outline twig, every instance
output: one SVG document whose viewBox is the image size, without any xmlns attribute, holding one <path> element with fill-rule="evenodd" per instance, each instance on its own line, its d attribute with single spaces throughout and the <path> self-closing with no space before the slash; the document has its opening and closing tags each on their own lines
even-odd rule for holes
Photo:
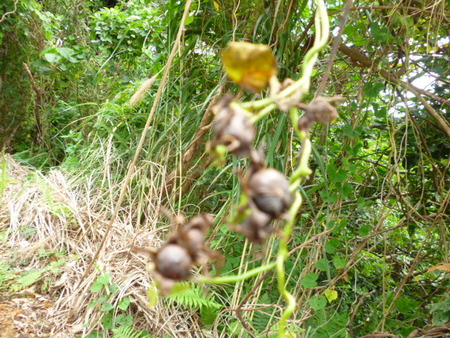
<svg viewBox="0 0 450 338">
<path fill-rule="evenodd" d="M 37 135 L 36 140 L 39 145 L 43 140 L 43 132 L 40 114 L 40 108 L 42 107 L 42 103 L 43 101 L 42 96 L 43 96 L 41 91 L 36 84 L 35 80 L 27 63 L 23 62 L 23 65 L 30 80 L 32 88 L 36 94 L 36 100 L 34 108 L 34 114 L 36 122 L 37 131 Z"/>
<path fill-rule="evenodd" d="M 176 39 L 168 59 L 161 81 L 160 85 L 154 99 L 152 107 L 133 158 L 129 166 L 127 174 L 124 179 L 121 188 L 120 194 L 102 240 L 91 262 L 83 275 L 77 288 L 78 289 L 87 275 L 90 271 L 97 260 L 108 238 L 113 225 L 125 196 L 128 186 L 128 184 L 134 171 L 136 163 L 141 152 L 156 110 L 160 100 L 168 78 L 168 74 L 170 70 L 171 66 L 180 46 L 181 37 L 184 31 L 185 23 L 188 16 L 192 0 L 187 0 L 185 6 L 183 15 Z"/>
<path fill-rule="evenodd" d="M 361 338 L 372 338 L 383 337 L 400 338 L 396 335 L 392 334 L 383 332 L 378 332 L 380 333 L 371 334 L 360 337 Z"/>
<path fill-rule="evenodd" d="M 339 27 L 339 31 L 337 36 L 333 41 L 333 45 L 332 50 L 328 59 L 327 68 L 322 77 L 316 93 L 317 97 L 322 95 L 324 91 L 333 66 L 335 57 L 337 53 L 339 46 L 341 43 L 341 39 L 347 20 L 350 9 L 353 3 L 353 0 L 348 0 L 345 5 L 341 19 L 342 21 Z"/>
<path fill-rule="evenodd" d="M 247 325 L 247 324 L 241 314 L 243 303 L 244 305 L 247 301 L 255 292 L 260 285 L 266 278 L 270 272 L 271 271 L 266 271 L 260 278 L 257 283 L 256 282 L 254 286 L 252 289 L 243 299 L 236 309 L 236 315 L 239 320 L 244 328 L 249 334 L 252 338 L 256 338 L 256 337 L 250 330 Z"/>
<path fill-rule="evenodd" d="M 15 0 L 14 4 L 14 8 L 13 11 L 7 12 L 3 14 L 0 20 L 0 23 L 4 21 L 6 17 L 7 16 L 13 14 L 17 11 L 17 5 L 19 0 Z"/>
<path fill-rule="evenodd" d="M 289 253 L 289 256 L 293 254 L 295 252 L 305 247 L 314 242 L 321 237 L 331 232 L 332 230 L 333 229 L 329 229 L 327 230 L 314 236 L 305 242 L 291 250 Z"/>
<path fill-rule="evenodd" d="M 359 309 L 363 303 L 366 298 L 376 292 L 376 290 L 372 290 L 372 291 L 362 296 L 359 300 L 357 304 L 353 310 L 349 321 L 349 330 L 352 337 L 354 336 L 353 331 L 354 327 L 353 326 L 354 319 Z"/>
</svg>

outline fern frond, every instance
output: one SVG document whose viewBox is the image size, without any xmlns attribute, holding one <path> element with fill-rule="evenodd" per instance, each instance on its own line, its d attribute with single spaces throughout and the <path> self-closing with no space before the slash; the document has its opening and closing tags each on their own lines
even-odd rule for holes
<svg viewBox="0 0 450 338">
<path fill-rule="evenodd" d="M 154 336 L 149 335 L 147 331 L 140 331 L 142 332 L 137 331 L 131 326 L 124 325 L 117 328 L 113 329 L 114 334 L 114 338 L 151 338 Z"/>
<path fill-rule="evenodd" d="M 189 286 L 180 288 L 178 292 L 170 294 L 167 298 L 172 301 L 177 303 L 179 305 L 185 306 L 190 309 L 195 309 L 200 310 L 206 308 L 216 309 L 216 311 L 222 307 L 222 305 L 216 302 L 209 297 L 204 294 L 202 290 L 196 284 L 190 283 L 183 283 Z"/>
</svg>

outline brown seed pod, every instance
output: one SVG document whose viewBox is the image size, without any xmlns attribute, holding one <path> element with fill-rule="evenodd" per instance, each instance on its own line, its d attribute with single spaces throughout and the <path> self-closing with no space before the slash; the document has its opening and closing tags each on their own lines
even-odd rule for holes
<svg viewBox="0 0 450 338">
<path fill-rule="evenodd" d="M 170 291 L 177 281 L 188 280 L 191 276 L 191 268 L 195 265 L 203 267 L 203 271 L 207 274 L 207 261 L 214 260 L 218 269 L 224 264 L 224 257 L 220 254 L 208 248 L 205 242 L 205 235 L 209 228 L 213 223 L 213 216 L 202 214 L 192 218 L 190 222 L 186 225 L 174 223 L 177 229 L 170 235 L 168 240 L 162 247 L 156 250 L 131 246 L 133 252 L 144 254 L 150 256 L 154 263 L 153 274 L 157 281 L 162 295 L 167 295 Z M 168 217 L 173 220 L 177 219 L 168 212 L 166 212 Z M 185 222 L 185 218 L 178 218 L 181 224 Z"/>
<path fill-rule="evenodd" d="M 213 147 L 221 144 L 226 146 L 229 152 L 239 156 L 248 156 L 252 149 L 252 146 L 256 131 L 251 121 L 242 109 L 237 104 L 233 102 L 233 96 L 227 95 L 220 100 L 217 105 L 213 108 L 216 115 L 213 127 L 215 138 L 212 143 Z"/>
<path fill-rule="evenodd" d="M 214 220 L 212 216 L 203 214 L 193 217 L 187 225 L 184 231 L 184 237 L 185 246 L 188 250 L 194 261 L 198 261 L 198 256 L 201 251 L 205 249 L 205 235 L 208 230 L 212 225 Z"/>
<path fill-rule="evenodd" d="M 308 132 L 311 130 L 312 126 L 315 122 L 327 123 L 333 121 L 337 119 L 338 115 L 336 108 L 329 103 L 339 101 L 342 99 L 340 97 L 330 98 L 319 97 L 314 100 L 308 104 L 300 104 L 299 107 L 305 111 L 305 114 L 299 119 L 298 124 L 299 129 Z"/>
<path fill-rule="evenodd" d="M 240 225 L 235 228 L 236 231 L 242 234 L 250 241 L 256 243 L 261 243 L 272 233 L 274 229 L 272 223 L 272 217 L 258 209 L 253 204 L 251 207 L 252 212 L 248 218 Z"/>
<path fill-rule="evenodd" d="M 280 172 L 272 168 L 264 168 L 258 170 L 251 175 L 248 181 L 247 189 L 250 196 L 258 209 L 268 214 L 273 218 L 278 218 L 288 209 L 292 201 L 292 196 L 289 190 L 289 183 L 286 177 Z"/>
<path fill-rule="evenodd" d="M 162 277 L 175 280 L 185 280 L 189 278 L 190 274 L 190 270 L 193 264 L 193 261 L 188 252 L 185 248 L 177 244 L 167 243 L 156 253 L 155 258 L 155 264 L 156 270 Z"/>
</svg>

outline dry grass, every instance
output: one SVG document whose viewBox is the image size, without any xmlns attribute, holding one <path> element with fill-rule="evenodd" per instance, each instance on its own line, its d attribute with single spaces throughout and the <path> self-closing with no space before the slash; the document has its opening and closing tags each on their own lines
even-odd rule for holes
<svg viewBox="0 0 450 338">
<path fill-rule="evenodd" d="M 6 234 L 3 246 L 9 256 L 9 262 L 16 267 L 26 262 L 26 269 L 39 269 L 50 263 L 37 253 L 39 249 L 56 252 L 65 252 L 66 261 L 57 274 L 53 274 L 48 288 L 39 287 L 39 282 L 32 285 L 31 292 L 48 294 L 55 301 L 49 309 L 44 331 L 41 324 L 35 327 L 38 337 L 50 328 L 51 337 L 85 335 L 95 329 L 101 330 L 101 319 L 103 315 L 98 306 L 87 307 L 98 295 L 88 290 L 99 275 L 107 273 L 111 274 L 111 283 L 117 284 L 120 291 L 112 302 L 116 305 L 124 296 L 129 296 L 132 304 L 126 312 L 134 316 L 134 327 L 138 330 L 145 329 L 158 337 L 164 334 L 174 337 L 194 337 L 197 325 L 195 315 L 188 312 L 183 312 L 171 305 L 160 302 L 154 307 L 148 307 L 147 291 L 151 281 L 146 269 L 147 259 L 129 252 L 130 244 L 147 247 L 157 247 L 169 229 L 165 226 L 157 226 L 158 214 L 162 190 L 160 184 L 165 181 L 165 168 L 160 165 L 145 162 L 134 175 L 135 182 L 148 182 L 147 186 L 136 188 L 141 190 L 140 197 L 136 199 L 136 189 L 128 194 L 126 201 L 113 225 L 106 248 L 100 254 L 94 269 L 82 279 L 103 237 L 119 189 L 120 181 L 114 181 L 115 174 L 108 163 L 84 180 L 72 174 L 54 170 L 45 175 L 22 166 L 6 154 L 3 158 L 3 170 L 7 169 L 7 175 L 0 175 L 7 184 L 3 191 L 0 207 L 0 230 Z M 103 157 L 108 158 L 108 154 L 104 152 Z M 17 254 L 17 259 L 10 258 Z"/>
</svg>

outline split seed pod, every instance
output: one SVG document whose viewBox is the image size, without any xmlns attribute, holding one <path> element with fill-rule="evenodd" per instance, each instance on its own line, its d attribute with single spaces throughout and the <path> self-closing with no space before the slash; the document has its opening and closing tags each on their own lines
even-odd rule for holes
<svg viewBox="0 0 450 338">
<path fill-rule="evenodd" d="M 256 132 L 253 124 L 243 109 L 238 106 L 233 100 L 233 95 L 225 95 L 218 103 L 213 109 L 213 110 L 216 115 L 213 128 L 215 138 L 212 143 L 213 147 L 221 144 L 226 146 L 229 152 L 241 157 L 248 156 L 251 151 Z"/>
<path fill-rule="evenodd" d="M 251 207 L 252 212 L 246 220 L 240 225 L 236 227 L 236 231 L 242 234 L 250 241 L 256 243 L 262 243 L 266 238 L 270 236 L 274 229 L 272 223 L 272 217 L 268 214 L 260 210 L 252 204 Z"/>
<path fill-rule="evenodd" d="M 338 115 L 336 108 L 329 103 L 335 101 L 340 101 L 342 98 L 327 98 L 319 97 L 308 104 L 300 104 L 299 107 L 305 111 L 305 114 L 299 119 L 298 124 L 299 129 L 308 132 L 311 130 L 312 126 L 315 122 L 327 123 L 333 121 L 337 119 Z"/>
<path fill-rule="evenodd" d="M 201 251 L 205 251 L 205 235 L 208 230 L 212 225 L 214 220 L 212 216 L 203 214 L 202 215 L 198 215 L 192 218 L 190 222 L 187 224 L 185 232 L 185 245 L 190 254 L 192 258 L 196 261 L 198 260 L 198 256 Z"/>
<path fill-rule="evenodd" d="M 248 182 L 248 188 L 250 196 L 258 209 L 268 214 L 273 218 L 278 218 L 287 211 L 292 201 L 292 196 L 289 190 L 289 183 L 286 177 L 280 172 L 272 168 L 264 168 L 258 170 L 251 175 Z"/>
</svg>

